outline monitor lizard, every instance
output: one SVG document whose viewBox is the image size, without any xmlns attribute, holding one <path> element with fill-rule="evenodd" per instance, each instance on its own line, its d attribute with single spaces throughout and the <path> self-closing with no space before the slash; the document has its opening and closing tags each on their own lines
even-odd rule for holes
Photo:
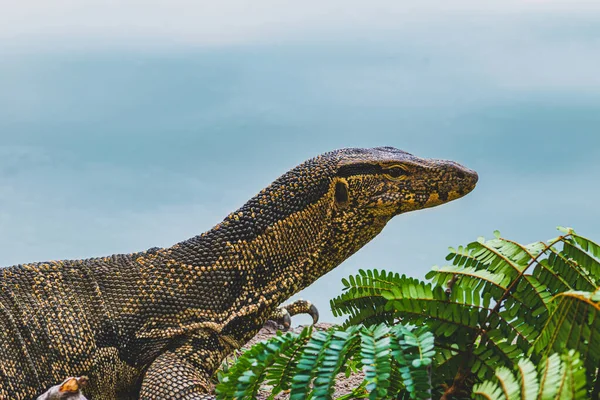
<svg viewBox="0 0 600 400">
<path fill-rule="evenodd" d="M 316 313 L 310 302 L 299 302 L 284 309 L 279 307 L 285 300 L 337 266 L 379 234 L 389 220 L 399 214 L 439 205 L 466 195 L 475 187 L 478 177 L 475 172 L 451 161 L 420 158 L 390 146 L 369 149 L 355 148 L 335 150 L 308 160 L 280 177 L 209 231 L 166 248 L 154 248 L 142 252 L 79 260 L 50 261 L 17 265 L 0 269 L 0 399 L 27 400 L 34 398 L 68 377 L 86 375 L 90 379 L 83 393 L 91 400 L 120 399 L 212 399 L 210 378 L 225 357 L 253 337 L 269 318 L 289 324 L 289 315 L 301 312 Z"/>
</svg>

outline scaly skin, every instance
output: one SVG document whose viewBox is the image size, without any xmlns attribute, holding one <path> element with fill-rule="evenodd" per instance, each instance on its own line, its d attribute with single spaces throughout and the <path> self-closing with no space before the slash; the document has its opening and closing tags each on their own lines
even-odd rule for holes
<svg viewBox="0 0 600 400">
<path fill-rule="evenodd" d="M 285 174 L 208 232 L 163 249 L 152 249 L 145 252 L 83 260 L 50 262 L 19 265 L 0 270 L 0 399 L 31 399 L 70 376 L 88 375 L 90 381 L 84 395 L 91 399 L 212 399 L 210 378 L 225 356 L 240 347 L 256 334 L 267 319 L 281 315 L 278 305 L 338 265 L 376 236 L 394 215 L 434 206 L 459 198 L 472 190 L 477 182 L 477 173 L 452 162 L 419 158 L 393 148 L 336 150 L 309 160 Z"/>
</svg>

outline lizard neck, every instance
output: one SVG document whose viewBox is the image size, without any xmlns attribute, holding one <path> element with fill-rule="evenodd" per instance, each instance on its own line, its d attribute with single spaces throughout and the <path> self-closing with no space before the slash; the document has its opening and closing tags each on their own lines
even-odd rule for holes
<svg viewBox="0 0 600 400">
<path fill-rule="evenodd" d="M 328 241 L 331 219 L 334 209 L 333 183 L 331 177 L 332 164 L 315 158 L 278 179 L 209 231 L 168 248 L 145 253 L 135 259 L 137 266 L 136 295 L 121 308 L 123 321 L 135 314 L 134 328 L 136 340 L 173 337 L 187 332 L 205 329 L 239 340 L 259 329 L 273 310 L 289 297 L 309 284 L 306 275 L 306 270 L 319 276 L 336 266 L 319 262 L 319 258 Z"/>
<path fill-rule="evenodd" d="M 263 225 L 263 216 L 267 211 L 263 209 L 249 210 L 243 208 L 230 215 L 222 222 L 206 233 L 177 244 L 169 249 L 170 257 L 179 265 L 191 272 L 187 280 L 206 296 L 207 291 L 227 302 L 255 303 L 262 296 L 261 302 L 270 305 L 276 303 L 277 305 L 311 283 L 306 280 L 309 270 L 311 275 L 320 276 L 335 266 L 318 262 L 328 239 L 329 232 L 328 225 L 332 211 L 331 202 L 324 197 L 302 210 L 288 215 L 267 226 Z M 171 267 L 164 265 L 165 273 L 169 273 Z M 243 305 L 229 303 L 234 307 Z"/>
</svg>

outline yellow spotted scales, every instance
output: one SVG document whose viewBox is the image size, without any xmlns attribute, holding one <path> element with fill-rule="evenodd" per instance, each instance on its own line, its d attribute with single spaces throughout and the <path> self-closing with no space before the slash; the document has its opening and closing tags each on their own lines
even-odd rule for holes
<svg viewBox="0 0 600 400">
<path fill-rule="evenodd" d="M 284 309 L 279 308 L 281 303 L 338 265 L 376 236 L 394 215 L 434 206 L 459 198 L 472 190 L 478 180 L 475 172 L 451 161 L 423 159 L 390 147 L 369 149 L 342 149 L 323 154 L 307 161 L 283 175 L 211 230 L 168 248 L 154 248 L 144 252 L 81 260 L 55 261 L 12 266 L 0 270 L 0 399 L 22 400 L 34 398 L 69 377 L 86 375 L 90 380 L 83 393 L 90 399 L 212 399 L 210 378 L 225 356 L 251 339 L 269 318 L 289 324 L 289 315 L 316 311 L 309 302 L 298 302 Z"/>
</svg>

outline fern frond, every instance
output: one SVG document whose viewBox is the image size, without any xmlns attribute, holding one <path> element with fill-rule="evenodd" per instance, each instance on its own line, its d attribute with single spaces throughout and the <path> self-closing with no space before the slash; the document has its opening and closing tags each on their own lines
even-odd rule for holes
<svg viewBox="0 0 600 400">
<path fill-rule="evenodd" d="M 529 359 L 521 359 L 518 363 L 518 368 L 514 373 L 506 367 L 501 367 L 496 370 L 495 380 L 491 380 L 475 385 L 473 389 L 473 394 L 476 399 L 505 400 L 587 400 L 587 393 L 585 389 L 585 371 L 576 351 L 570 351 L 561 357 L 556 353 L 544 359 L 538 370 Z"/>
<path fill-rule="evenodd" d="M 236 361 L 220 378 L 220 381 L 216 388 L 216 392 L 219 398 L 225 398 L 248 399 L 255 398 L 261 384 L 266 377 L 267 369 L 283 360 L 290 360 L 290 354 L 293 354 L 295 350 L 303 346 L 310 336 L 311 328 L 307 328 L 300 334 L 288 333 L 276 336 L 268 342 L 261 342 L 256 344 L 247 351 L 240 357 Z"/>
<path fill-rule="evenodd" d="M 273 387 L 272 392 L 272 397 L 291 388 L 291 383 L 295 372 L 295 368 L 302 351 L 303 347 L 309 339 L 312 333 L 312 327 L 306 327 L 296 338 L 292 335 L 281 338 L 289 342 L 282 346 L 278 355 L 268 367 L 265 379 L 265 384 Z"/>
<path fill-rule="evenodd" d="M 333 315 L 337 317 L 345 314 L 349 316 L 344 326 L 357 325 L 363 323 L 366 325 L 372 325 L 384 322 L 389 324 L 393 323 L 394 319 L 393 313 L 385 309 L 386 301 L 382 295 L 382 291 L 391 289 L 390 287 L 399 285 L 399 281 L 408 284 L 417 285 L 421 282 L 419 280 L 383 270 L 364 270 L 360 269 L 358 274 L 351 276 L 347 279 L 341 279 L 344 286 L 344 292 L 330 302 Z"/>
<path fill-rule="evenodd" d="M 554 293 L 558 293 L 569 289 L 580 290 L 593 290 L 597 284 L 597 279 L 590 275 L 586 269 L 581 267 L 571 255 L 578 253 L 580 250 L 573 246 L 570 246 L 568 241 L 565 241 L 565 246 L 562 251 L 555 249 L 551 249 L 552 254 L 548 257 L 548 264 L 551 265 L 553 271 L 564 280 L 565 284 L 563 288 L 555 290 Z M 577 254 L 580 258 L 582 255 Z M 553 275 L 551 278 L 555 278 Z"/>
<path fill-rule="evenodd" d="M 462 246 L 456 250 L 450 247 L 450 253 L 446 259 L 453 262 L 453 265 L 465 267 L 472 267 L 476 269 L 483 269 L 495 273 L 499 273 L 513 279 L 524 271 L 530 261 L 538 255 L 542 248 L 539 243 L 525 247 L 518 245 L 511 241 L 505 240 L 499 237 L 487 241 L 481 238 L 463 248 Z"/>
<path fill-rule="evenodd" d="M 364 381 L 341 399 L 368 397 L 372 399 L 431 399 L 431 364 L 435 354 L 433 335 L 425 329 L 406 328 L 400 325 L 391 328 L 385 325 L 369 326 L 313 332 L 306 329 L 299 335 L 289 333 L 275 337 L 254 346 L 241 356 L 234 365 L 224 372 L 216 391 L 219 399 L 255 399 L 258 391 L 266 385 L 272 387 L 270 400 L 283 390 L 289 389 L 291 384 L 290 399 L 331 399 L 334 391 L 335 379 L 347 364 L 363 369 L 365 376 Z"/>
<path fill-rule="evenodd" d="M 410 393 L 411 398 L 420 399 L 431 399 L 431 366 L 436 353 L 434 347 L 434 337 L 432 333 L 423 328 L 412 331 L 401 325 L 394 327 L 396 337 L 404 337 L 394 343 L 392 355 L 400 367 L 400 371 L 406 390 Z"/>
<path fill-rule="evenodd" d="M 362 369 L 366 375 L 364 381 L 341 399 L 360 398 L 428 399 L 434 397 L 433 389 L 444 391 L 442 398 L 471 393 L 474 388 L 477 397 L 489 399 L 583 399 L 600 394 L 600 246 L 570 229 L 560 228 L 562 234 L 555 239 L 525 245 L 503 238 L 496 231 L 494 240 L 480 239 L 466 246 L 451 250 L 447 258 L 451 265 L 436 267 L 426 275 L 430 282 L 425 282 L 387 271 L 364 270 L 344 280 L 344 292 L 330 303 L 335 316 L 347 315 L 345 328 L 323 332 L 305 333 L 302 337 L 284 335 L 251 349 L 228 371 L 219 373 L 218 393 L 230 395 L 222 398 L 253 398 L 263 383 L 274 388 L 269 400 L 284 390 L 291 390 L 290 399 L 331 399 L 336 375 Z M 561 357 L 551 352 L 574 349 Z M 526 353 L 531 359 L 522 358 Z"/>
<path fill-rule="evenodd" d="M 361 360 L 367 383 L 367 389 L 370 393 L 369 399 L 384 398 L 388 395 L 389 380 L 391 369 L 391 347 L 390 328 L 384 325 L 380 325 L 372 329 L 364 328 L 360 330 L 361 342 Z"/>
<path fill-rule="evenodd" d="M 496 377 L 502 389 L 503 394 L 506 399 L 511 400 L 516 400 L 521 398 L 520 386 L 512 372 L 506 367 L 501 367 L 496 370 Z"/>
<path fill-rule="evenodd" d="M 567 348 L 577 350 L 581 355 L 588 372 L 588 383 L 592 381 L 600 364 L 600 287 L 594 292 L 570 291 L 559 294 L 554 299 L 558 303 L 534 344 L 534 351 L 541 355 Z"/>
<path fill-rule="evenodd" d="M 562 355 L 561 359 L 563 363 L 562 375 L 561 383 L 557 394 L 557 398 L 562 399 L 570 399 L 583 400 L 588 398 L 586 387 L 585 370 L 577 352 L 571 349 L 568 353 Z"/>
<path fill-rule="evenodd" d="M 528 359 L 520 359 L 517 366 L 518 370 L 518 375 L 520 387 L 521 397 L 522 400 L 536 400 L 538 396 L 540 386 L 537 372 L 534 364 Z"/>
<path fill-rule="evenodd" d="M 563 365 L 559 353 L 554 353 L 542 360 L 539 366 L 540 370 L 539 379 L 540 389 L 538 398 L 541 400 L 548 400 L 555 399 L 561 384 L 561 378 L 563 371 Z"/>
<path fill-rule="evenodd" d="M 446 259 L 451 265 L 436 267 L 425 276 L 432 282 L 428 283 L 390 273 L 365 271 L 345 281 L 347 291 L 331 302 L 335 315 L 348 315 L 347 324 L 393 323 L 400 321 L 420 326 L 425 324 L 436 336 L 438 368 L 446 372 L 470 369 L 472 375 L 479 379 L 488 379 L 499 364 L 514 369 L 518 357 L 528 353 L 538 360 L 542 357 L 533 351 L 534 343 L 540 342 L 535 349 L 557 350 L 572 347 L 580 351 L 582 359 L 590 371 L 588 379 L 597 374 L 597 368 L 590 368 L 599 356 L 589 356 L 587 350 L 599 355 L 600 340 L 592 341 L 592 330 L 598 332 L 596 325 L 600 319 L 589 311 L 578 317 L 572 308 L 570 318 L 579 318 L 579 323 L 565 325 L 572 328 L 552 338 L 541 339 L 543 329 L 553 331 L 552 327 L 545 328 L 549 322 L 558 328 L 567 314 L 557 309 L 561 293 L 576 290 L 592 293 L 597 290 L 600 277 L 600 246 L 568 229 L 561 228 L 562 235 L 549 241 L 523 245 L 501 237 L 497 231 L 491 241 L 480 238 L 475 242 L 451 250 Z M 464 374 L 452 384 L 465 385 L 469 374 Z M 557 345 L 543 347 L 551 340 Z"/>
<path fill-rule="evenodd" d="M 315 398 L 330 398 L 333 393 L 334 388 L 332 384 L 344 365 L 348 353 L 358 350 L 356 348 L 360 343 L 360 339 L 357 333 L 360 327 L 351 327 L 346 330 L 341 331 L 333 331 L 331 340 L 325 350 L 325 356 L 318 365 L 315 373 L 314 388 L 312 393 Z"/>
<path fill-rule="evenodd" d="M 292 381 L 290 396 L 290 400 L 300 400 L 308 398 L 308 394 L 311 390 L 311 385 L 316 373 L 317 365 L 325 358 L 325 354 L 334 334 L 333 330 L 323 332 L 319 331 L 313 333 L 313 335 L 305 346 L 297 364 L 297 369 Z M 320 391 L 323 390 L 323 382 L 319 382 Z"/>
<path fill-rule="evenodd" d="M 591 240 L 577 234 L 573 232 L 572 236 L 573 240 L 581 250 L 581 258 L 573 257 L 594 279 L 597 285 L 599 284 L 598 280 L 600 279 L 600 245 Z"/>
</svg>

